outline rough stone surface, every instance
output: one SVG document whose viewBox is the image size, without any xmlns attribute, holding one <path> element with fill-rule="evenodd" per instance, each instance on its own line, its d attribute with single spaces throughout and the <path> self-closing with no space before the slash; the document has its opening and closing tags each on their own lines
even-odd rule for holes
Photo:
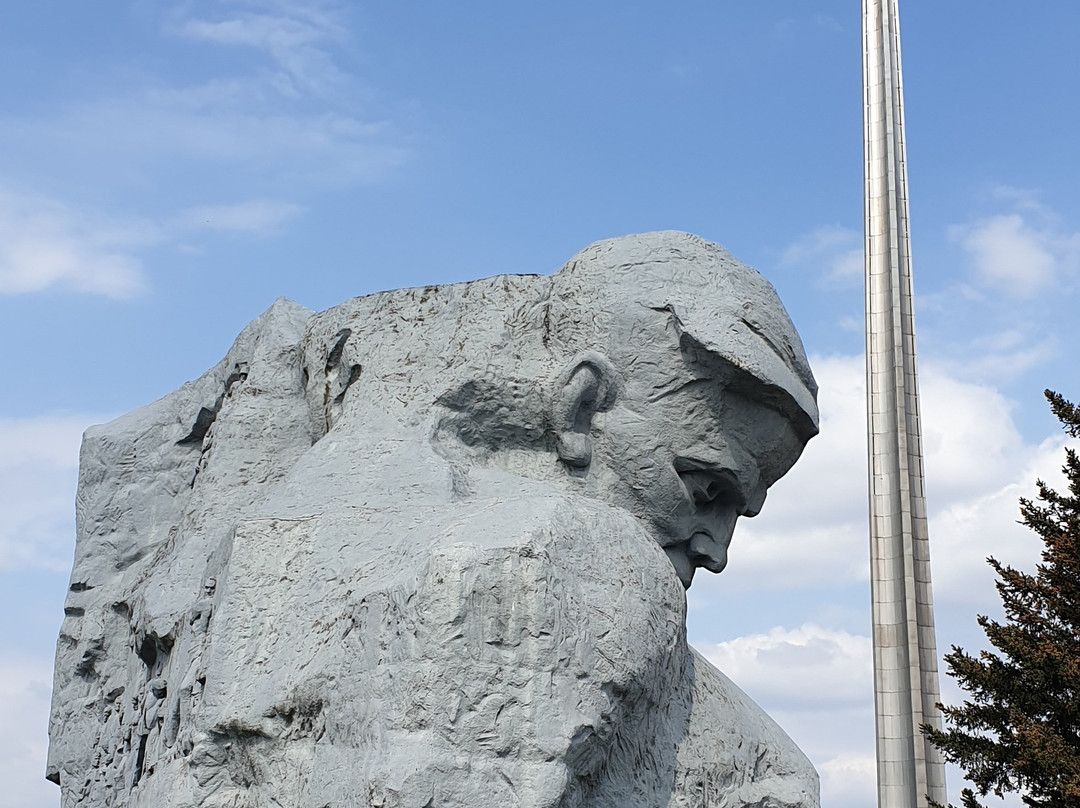
<svg viewBox="0 0 1080 808">
<path fill-rule="evenodd" d="M 797 336 L 770 285 L 719 247 L 680 233 L 658 233 L 593 244 L 553 276 L 502 276 L 460 285 L 393 291 L 352 300 L 318 315 L 283 299 L 247 327 L 219 366 L 155 403 L 86 433 L 81 457 L 75 562 L 57 654 L 47 776 L 61 786 L 63 806 L 209 807 L 656 806 L 818 806 L 817 775 L 803 754 L 756 705 L 685 643 L 685 590 L 697 569 L 722 570 L 736 517 L 756 514 L 770 485 L 789 469 L 816 428 L 815 387 Z"/>
</svg>

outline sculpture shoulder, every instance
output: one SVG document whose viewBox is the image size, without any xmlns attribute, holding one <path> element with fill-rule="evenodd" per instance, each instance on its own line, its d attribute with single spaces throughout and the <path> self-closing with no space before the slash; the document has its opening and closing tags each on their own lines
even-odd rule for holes
<svg viewBox="0 0 1080 808">
<path fill-rule="evenodd" d="M 791 808 L 816 808 L 819 804 L 819 778 L 811 762 L 782 729 L 733 682 L 691 647 L 689 673 L 692 678 L 693 701 L 687 731 L 678 748 L 675 790 L 669 808 L 697 805 L 737 806 L 766 804 Z"/>
<path fill-rule="evenodd" d="M 626 511 L 589 498 L 543 490 L 503 498 L 479 499 L 457 504 L 438 513 L 428 528 L 437 534 L 430 547 L 435 555 L 462 555 L 499 564 L 509 557 L 538 559 L 547 570 L 546 574 L 600 602 L 616 597 L 639 599 L 676 614 L 680 621 L 684 614 L 683 589 L 662 549 L 653 541 L 639 521 Z"/>
<path fill-rule="evenodd" d="M 453 516 L 453 522 L 443 541 L 471 537 L 475 541 L 488 541 L 498 543 L 515 543 L 526 537 L 541 534 L 549 538 L 559 538 L 572 542 L 591 542 L 601 533 L 610 545 L 636 545 L 640 542 L 652 542 L 641 523 L 628 512 L 591 498 L 569 494 L 544 486 L 528 485 L 508 490 L 500 495 L 472 498 L 445 506 L 436 520 L 441 521 L 446 516 Z"/>
</svg>

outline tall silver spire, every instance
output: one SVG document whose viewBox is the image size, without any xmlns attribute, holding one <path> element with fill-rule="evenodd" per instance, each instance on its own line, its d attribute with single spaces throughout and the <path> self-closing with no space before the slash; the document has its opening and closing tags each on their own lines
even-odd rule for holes
<svg viewBox="0 0 1080 808">
<path fill-rule="evenodd" d="M 927 742 L 918 729 L 923 722 L 940 727 L 938 673 L 923 476 L 919 404 L 917 392 L 899 24 L 897 0 L 863 0 L 864 131 L 865 135 L 865 240 L 871 580 L 874 660 L 878 803 L 881 808 L 925 808 L 929 799 L 946 803 L 944 764 L 939 751 Z"/>
</svg>

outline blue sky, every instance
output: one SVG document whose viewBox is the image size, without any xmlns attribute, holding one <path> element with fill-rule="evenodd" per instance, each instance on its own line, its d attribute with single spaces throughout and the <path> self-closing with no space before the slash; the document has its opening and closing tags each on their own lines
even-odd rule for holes
<svg viewBox="0 0 1080 808">
<path fill-rule="evenodd" d="M 802 334 L 822 387 L 823 430 L 794 472 L 774 488 L 762 516 L 739 527 L 726 573 L 697 582 L 690 594 L 690 639 L 775 714 L 820 767 L 826 804 L 855 807 L 873 799 L 862 381 L 860 6 L 839 0 L 751 2 L 416 3 L 255 0 L 12 2 L 0 5 L 0 336 L 5 344 L 0 391 L 0 636 L 0 774 L 7 785 L 0 806 L 56 806 L 59 792 L 44 780 L 44 728 L 52 654 L 73 547 L 72 505 L 80 430 L 159 397 L 215 364 L 245 324 L 282 294 L 316 310 L 383 288 L 458 281 L 507 272 L 552 272 L 591 241 L 632 232 L 674 228 L 718 241 L 773 280 Z M 1045 386 L 1080 399 L 1074 359 L 1080 265 L 1080 173 L 1075 156 L 1078 4 L 1064 0 L 1022 5 L 995 0 L 902 4 L 913 243 L 939 645 L 979 643 L 973 614 L 997 609 L 984 555 L 1030 565 L 1039 547 L 1016 523 L 1016 499 L 1060 465 L 1062 438 L 1040 397 Z"/>
</svg>

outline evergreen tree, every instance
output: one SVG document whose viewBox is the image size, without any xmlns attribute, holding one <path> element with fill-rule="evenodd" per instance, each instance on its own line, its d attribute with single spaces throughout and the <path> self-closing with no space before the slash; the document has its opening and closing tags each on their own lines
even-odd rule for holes
<svg viewBox="0 0 1080 808">
<path fill-rule="evenodd" d="M 974 657 L 955 645 L 945 658 L 949 673 L 970 696 L 960 707 L 943 707 L 945 730 L 923 729 L 948 760 L 959 765 L 976 789 L 964 788 L 962 799 L 965 808 L 980 808 L 978 797 L 1018 792 L 1026 804 L 1035 808 L 1080 808 L 1080 457 L 1067 447 L 1064 471 L 1068 481 L 1068 494 L 1059 493 L 1039 480 L 1037 501 L 1020 499 L 1022 523 L 1037 533 L 1045 546 L 1034 576 L 988 559 L 999 579 L 995 583 L 1004 607 L 1004 624 L 979 615 L 978 622 L 997 653 L 985 651 Z M 1070 436 L 1080 438 L 1080 409 L 1052 391 L 1045 391 L 1052 410 Z"/>
</svg>

